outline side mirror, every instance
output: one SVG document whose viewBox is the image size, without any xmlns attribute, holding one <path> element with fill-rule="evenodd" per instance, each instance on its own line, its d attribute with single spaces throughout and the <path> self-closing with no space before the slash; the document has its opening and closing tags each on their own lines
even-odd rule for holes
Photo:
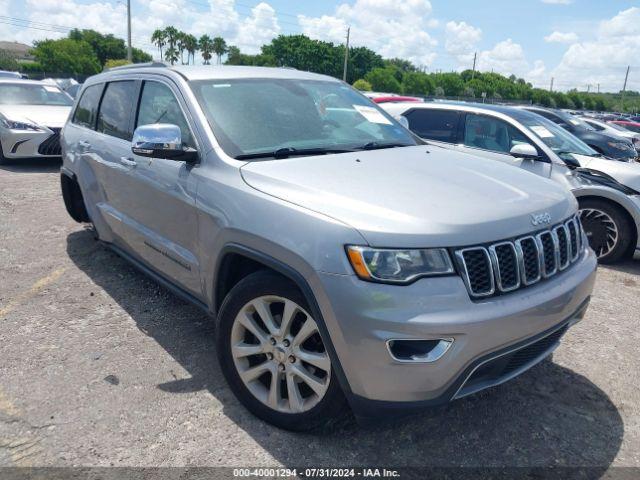
<svg viewBox="0 0 640 480">
<path fill-rule="evenodd" d="M 510 153 L 513 157 L 527 159 L 539 159 L 540 157 L 537 150 L 533 145 L 527 143 L 515 144 L 511 149 Z"/>
<path fill-rule="evenodd" d="M 131 150 L 136 155 L 153 158 L 159 158 L 180 161 L 193 162 L 197 160 L 197 151 L 192 148 L 183 147 L 181 136 L 181 131 L 178 126 L 170 124 L 150 124 L 139 126 L 134 132 Z"/>
</svg>

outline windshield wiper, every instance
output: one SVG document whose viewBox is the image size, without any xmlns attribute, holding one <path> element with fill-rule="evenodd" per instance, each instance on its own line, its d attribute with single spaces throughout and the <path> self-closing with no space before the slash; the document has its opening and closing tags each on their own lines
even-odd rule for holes
<svg viewBox="0 0 640 480">
<path fill-rule="evenodd" d="M 556 151 L 555 153 L 560 156 L 563 155 L 571 155 L 575 154 L 588 156 L 591 157 L 603 157 L 603 155 L 599 153 L 589 154 L 567 151 Z"/>
<path fill-rule="evenodd" d="M 281 159 L 296 155 L 313 155 L 332 154 L 353 152 L 356 150 L 341 148 L 314 148 L 298 149 L 291 147 L 284 147 L 271 151 L 236 155 L 235 159 L 239 160 L 265 158 L 270 158 Z"/>
<path fill-rule="evenodd" d="M 400 147 L 411 146 L 411 144 L 390 142 L 388 143 L 380 143 L 375 141 L 371 141 L 359 147 L 358 150 L 369 150 L 380 149 Z"/>
</svg>

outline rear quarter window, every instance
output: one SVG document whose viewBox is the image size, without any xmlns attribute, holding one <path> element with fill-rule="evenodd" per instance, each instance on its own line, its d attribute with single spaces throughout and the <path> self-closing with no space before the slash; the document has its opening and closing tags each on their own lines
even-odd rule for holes
<svg viewBox="0 0 640 480">
<path fill-rule="evenodd" d="M 93 129 L 95 126 L 99 103 L 103 87 L 103 84 L 89 86 L 85 89 L 79 101 L 72 120 L 73 123 L 84 127 Z"/>
<path fill-rule="evenodd" d="M 451 143 L 456 142 L 459 113 L 455 111 L 426 109 L 415 109 L 405 115 L 409 123 L 409 128 L 415 133 L 422 138 Z"/>
</svg>

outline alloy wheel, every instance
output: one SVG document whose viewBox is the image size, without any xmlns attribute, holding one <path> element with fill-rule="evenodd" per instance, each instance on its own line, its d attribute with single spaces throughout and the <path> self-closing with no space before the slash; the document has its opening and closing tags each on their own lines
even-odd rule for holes
<svg viewBox="0 0 640 480">
<path fill-rule="evenodd" d="M 319 333 L 317 324 L 308 312 L 291 300 L 278 296 L 263 296 L 254 299 L 244 305 L 235 318 L 231 331 L 231 350 L 233 361 L 241 380 L 254 397 L 272 409 L 286 413 L 300 413 L 310 410 L 322 400 L 326 393 L 330 383 L 331 363 Z"/>
<path fill-rule="evenodd" d="M 580 220 L 589 240 L 590 246 L 595 252 L 598 258 L 604 257 L 613 251 L 617 245 L 619 240 L 619 234 L 617 226 L 612 217 L 602 210 L 592 208 L 580 209 Z"/>
</svg>

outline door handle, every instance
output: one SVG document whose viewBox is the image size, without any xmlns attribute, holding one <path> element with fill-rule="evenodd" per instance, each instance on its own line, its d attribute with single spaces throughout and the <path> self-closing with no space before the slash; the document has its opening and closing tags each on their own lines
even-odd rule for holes
<svg viewBox="0 0 640 480">
<path fill-rule="evenodd" d="M 120 160 L 121 164 L 129 166 L 134 167 L 138 164 L 137 163 L 134 159 L 126 157 L 121 157 Z"/>
<path fill-rule="evenodd" d="M 91 146 L 91 144 L 89 142 L 82 140 L 78 142 L 78 146 L 84 151 L 87 151 Z"/>
</svg>

